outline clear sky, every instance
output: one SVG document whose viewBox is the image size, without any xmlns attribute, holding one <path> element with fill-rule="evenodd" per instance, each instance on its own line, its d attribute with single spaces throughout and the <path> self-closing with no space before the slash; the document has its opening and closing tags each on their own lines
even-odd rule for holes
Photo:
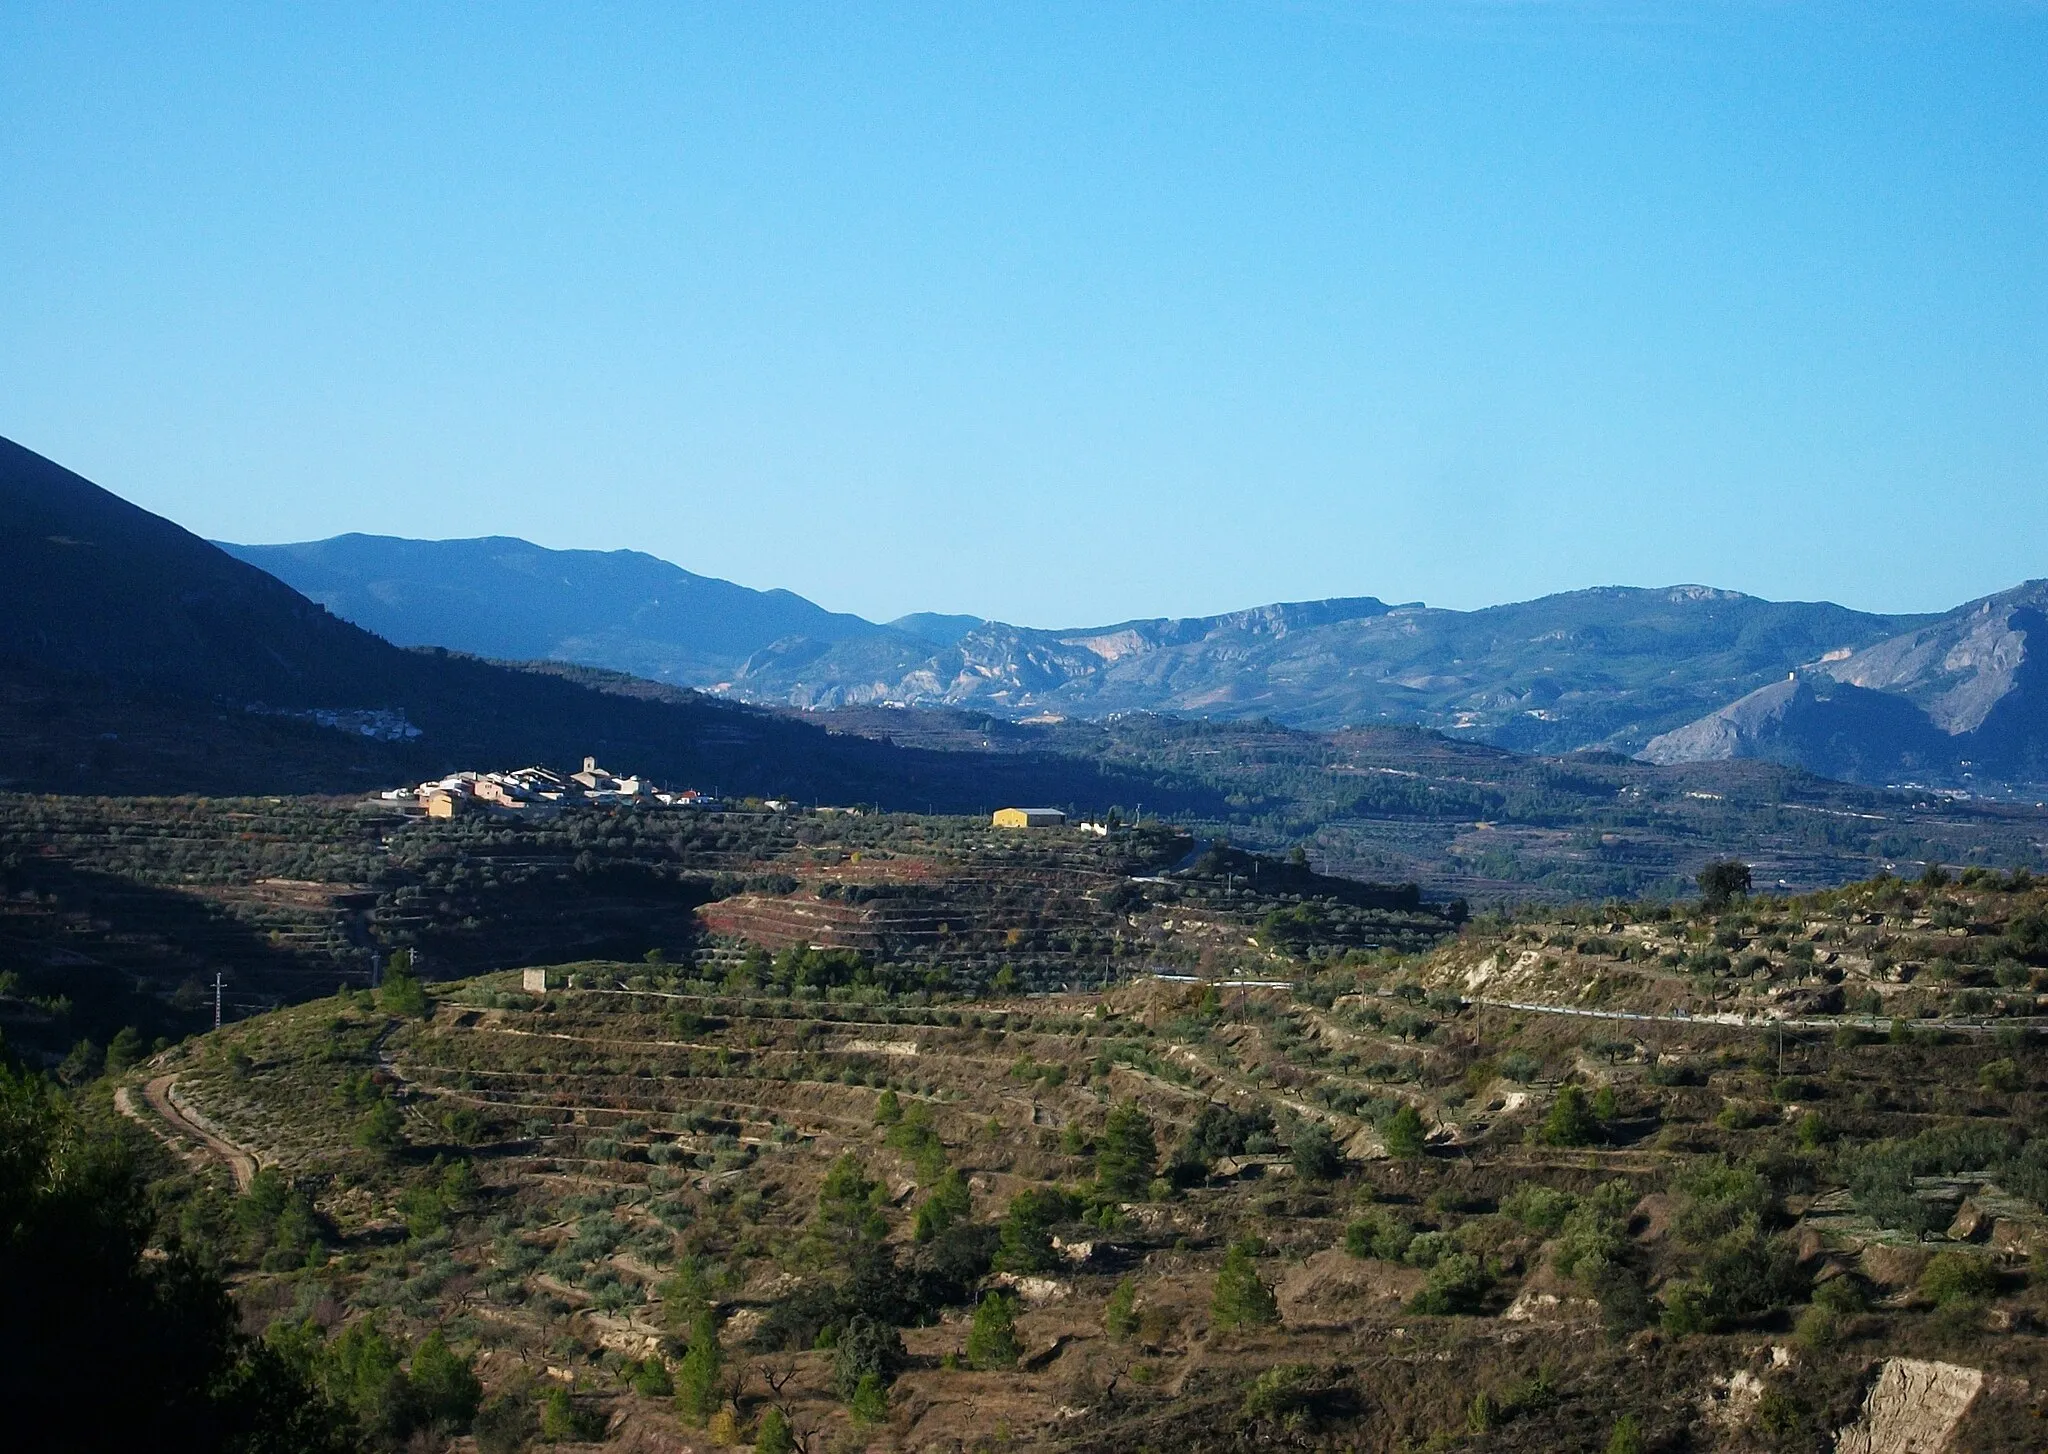
<svg viewBox="0 0 2048 1454">
<path fill-rule="evenodd" d="M 1507 0 L 1131 5 L 98 5 L 12 0 L 0 8 L 0 431 L 207 536 L 265 543 L 357 530 L 429 537 L 512 533 L 554 546 L 642 548 L 692 568 L 880 618 L 924 608 L 1061 626 L 1353 593 L 1468 607 L 1594 584 L 1699 582 L 1875 609 L 1940 609 L 2048 570 L 2048 10 L 2038 3 L 1583 3 Z"/>
</svg>

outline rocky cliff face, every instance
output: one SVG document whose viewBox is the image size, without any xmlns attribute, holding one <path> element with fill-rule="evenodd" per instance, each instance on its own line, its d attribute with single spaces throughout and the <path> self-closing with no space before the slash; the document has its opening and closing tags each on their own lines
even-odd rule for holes
<svg viewBox="0 0 2048 1454">
<path fill-rule="evenodd" d="M 1966 605 L 1924 625 L 1830 660 L 1820 660 L 1649 743 L 1641 754 L 1647 761 L 1670 763 L 1761 757 L 1863 782 L 1913 781 L 1990 789 L 2048 782 L 2048 581 L 2036 581 Z"/>
</svg>

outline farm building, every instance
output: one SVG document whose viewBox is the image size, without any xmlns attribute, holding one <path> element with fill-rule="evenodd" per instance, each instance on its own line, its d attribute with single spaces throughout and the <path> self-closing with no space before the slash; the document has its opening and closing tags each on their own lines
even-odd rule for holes
<svg viewBox="0 0 2048 1454">
<path fill-rule="evenodd" d="M 994 812 L 993 826 L 1001 828 L 1035 828 L 1064 826 L 1068 817 L 1063 810 L 1046 807 L 1025 808 L 1007 807 Z"/>
</svg>

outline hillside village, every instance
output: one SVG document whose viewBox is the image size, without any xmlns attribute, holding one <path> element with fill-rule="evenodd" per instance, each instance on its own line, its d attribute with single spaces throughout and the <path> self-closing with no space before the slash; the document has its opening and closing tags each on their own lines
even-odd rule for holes
<svg viewBox="0 0 2048 1454">
<path fill-rule="evenodd" d="M 538 765 L 506 771 L 459 771 L 409 787 L 383 791 L 377 800 L 403 811 L 408 808 L 434 818 L 452 818 L 469 812 L 493 812 L 537 821 L 572 806 L 615 806 L 712 810 L 721 807 L 720 799 L 693 788 L 674 790 L 663 788 L 641 774 L 616 774 L 599 766 L 595 757 L 585 756 L 581 770 L 566 775 Z M 783 811 L 790 805 L 777 799 L 763 804 L 771 811 Z"/>
</svg>

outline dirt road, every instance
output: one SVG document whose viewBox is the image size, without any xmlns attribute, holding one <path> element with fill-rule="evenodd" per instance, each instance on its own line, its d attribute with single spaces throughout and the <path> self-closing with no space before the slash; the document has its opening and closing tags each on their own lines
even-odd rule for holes
<svg viewBox="0 0 2048 1454">
<path fill-rule="evenodd" d="M 141 1089 L 149 1105 L 165 1123 L 206 1148 L 228 1164 L 234 1176 L 238 1191 L 247 1192 L 260 1166 L 254 1154 L 224 1137 L 198 1113 L 180 1104 L 175 1095 L 175 1077 L 168 1075 L 153 1077 Z M 117 1109 L 141 1123 L 148 1124 L 129 1098 L 129 1088 L 123 1086 L 116 1094 Z"/>
</svg>

